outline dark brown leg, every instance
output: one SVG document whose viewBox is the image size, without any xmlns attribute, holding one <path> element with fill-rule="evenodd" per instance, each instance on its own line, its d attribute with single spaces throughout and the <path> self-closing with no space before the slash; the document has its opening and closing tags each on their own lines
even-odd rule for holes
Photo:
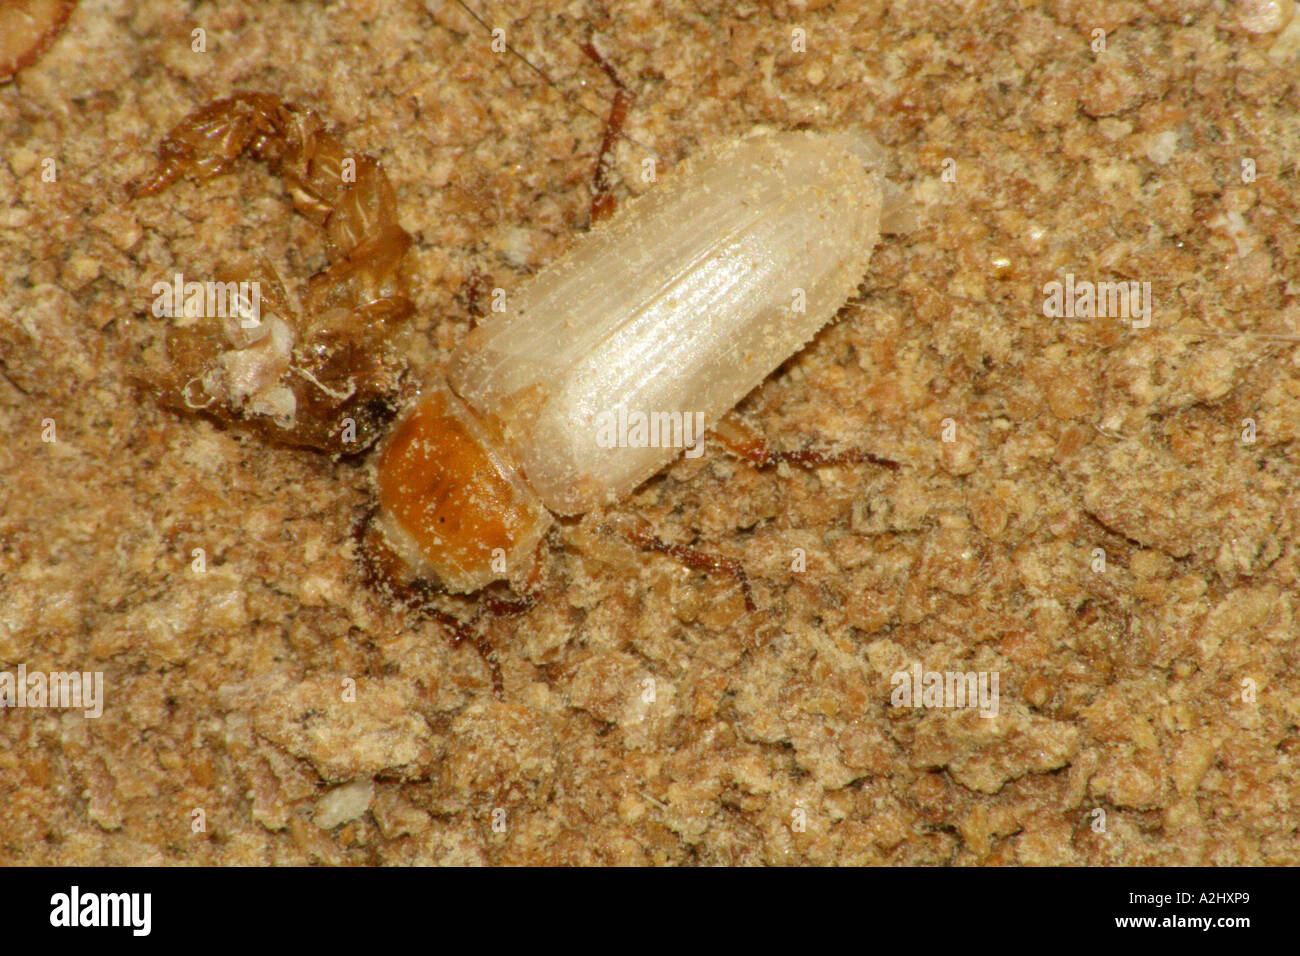
<svg viewBox="0 0 1300 956">
<path fill-rule="evenodd" d="M 489 638 L 475 625 L 479 619 L 478 614 L 468 623 L 462 621 L 447 612 L 426 606 L 419 609 L 419 613 L 438 622 L 449 630 L 453 647 L 466 643 L 474 647 L 489 669 L 494 695 L 501 700 L 504 695 L 504 685 L 498 655 Z"/>
<path fill-rule="evenodd" d="M 733 454 L 754 463 L 758 468 L 765 468 L 784 462 L 814 467 L 828 465 L 871 463 L 897 471 L 901 467 L 900 463 L 861 449 L 849 449 L 836 453 L 832 453 L 813 450 L 779 451 L 772 450 L 765 439 L 733 414 L 723 417 L 714 428 L 711 434 L 721 446 Z"/>
<path fill-rule="evenodd" d="M 400 561 L 386 545 L 381 534 L 374 530 L 373 519 L 377 509 L 373 508 L 352 527 L 363 578 L 366 586 L 398 602 L 420 617 L 434 620 L 448 630 L 453 647 L 468 643 L 479 653 L 490 672 L 494 695 L 499 699 L 504 695 L 504 683 L 498 655 L 485 629 L 493 619 L 523 613 L 535 605 L 539 594 L 541 561 L 535 562 L 536 571 L 529 583 L 529 591 L 517 600 L 480 593 L 478 607 L 468 622 L 433 605 L 434 598 L 446 593 L 435 582 L 409 577 Z M 539 551 L 545 548 L 545 541 L 538 544 Z"/>
<path fill-rule="evenodd" d="M 581 45 L 583 52 L 602 68 L 616 88 L 604 131 L 593 177 L 593 196 L 591 206 L 591 224 L 594 225 L 612 215 L 615 205 L 609 178 L 612 162 L 611 153 L 615 139 L 621 135 L 633 97 L 611 66 L 589 40 Z"/>
<path fill-rule="evenodd" d="M 747 612 L 754 612 L 756 607 L 750 582 L 741 562 L 735 559 L 709 553 L 691 547 L 665 542 L 657 537 L 646 520 L 638 517 L 626 522 L 618 522 L 612 526 L 627 538 L 634 545 L 672 557 L 693 570 L 721 572 L 729 574 L 737 580 L 741 588 Z"/>
<path fill-rule="evenodd" d="M 484 273 L 476 267 L 471 267 L 457 295 L 458 301 L 463 305 L 470 316 L 468 326 L 471 331 L 477 327 L 478 321 L 486 314 L 487 310 L 484 305 L 484 299 L 491 287 L 492 276 Z"/>
</svg>

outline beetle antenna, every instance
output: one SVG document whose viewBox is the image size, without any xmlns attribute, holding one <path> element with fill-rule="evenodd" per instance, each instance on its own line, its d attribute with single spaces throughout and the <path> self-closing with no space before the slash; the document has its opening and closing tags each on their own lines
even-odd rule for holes
<svg viewBox="0 0 1300 956">
<path fill-rule="evenodd" d="M 605 118 L 566 91 L 541 68 L 535 64 L 508 42 L 505 42 L 505 49 L 550 86 L 558 91 L 565 99 L 574 104 L 580 109 L 603 123 Z M 455 0 L 458 6 L 462 9 L 486 31 L 491 34 L 493 29 L 482 16 L 469 6 L 466 0 Z M 654 149 L 619 129 L 617 135 L 653 156 L 662 164 L 666 162 Z"/>
<path fill-rule="evenodd" d="M 1262 333 L 1247 331 L 1225 331 L 1205 329 L 1193 329 L 1189 330 L 1175 329 L 1168 331 L 1174 334 L 1189 336 L 1204 336 L 1226 338 L 1246 338 L 1277 341 L 1300 342 L 1300 335 L 1294 335 L 1271 333 Z"/>
</svg>

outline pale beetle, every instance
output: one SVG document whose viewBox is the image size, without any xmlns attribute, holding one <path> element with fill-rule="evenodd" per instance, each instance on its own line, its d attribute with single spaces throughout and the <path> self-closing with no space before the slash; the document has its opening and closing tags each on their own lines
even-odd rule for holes
<svg viewBox="0 0 1300 956">
<path fill-rule="evenodd" d="M 539 582 L 538 554 L 554 515 L 575 515 L 613 504 L 679 455 L 833 317 L 862 280 L 881 229 L 902 228 L 911 217 L 902 191 L 882 179 L 883 150 L 864 132 L 761 131 L 699 150 L 641 197 L 632 200 L 506 300 L 505 314 L 490 315 L 451 356 L 446 368 L 421 372 L 422 386 L 381 441 L 377 468 L 378 510 L 363 534 L 368 567 L 388 586 L 472 592 L 502 578 L 527 596 Z M 385 418 L 383 406 L 404 371 L 388 340 L 413 312 L 401 266 L 411 238 L 397 221 L 394 191 L 376 160 L 350 154 L 313 112 L 266 93 L 240 93 L 196 111 L 170 131 L 155 172 L 132 187 L 134 196 L 154 195 L 181 177 L 220 174 L 244 153 L 263 160 L 284 178 L 297 208 L 327 229 L 330 266 L 312 279 L 299 306 L 267 268 L 255 262 L 235 271 L 263 279 L 263 316 L 256 323 L 194 324 L 170 330 L 160 392 L 173 405 L 250 423 L 274 439 L 348 453 L 379 440 Z M 753 610 L 750 586 L 739 562 L 664 543 L 635 521 L 620 528 L 631 541 L 675 555 L 692 566 L 733 572 Z M 631 411 L 665 421 L 664 441 L 600 442 L 601 418 Z M 728 447 L 763 461 L 895 463 L 865 453 L 769 452 L 732 428 Z M 598 164 L 593 220 L 609 210 L 604 157 L 629 102 L 620 89 Z"/>
<path fill-rule="evenodd" d="M 882 177 L 883 153 L 865 132 L 764 131 L 702 148 L 505 299 L 505 313 L 490 315 L 451 355 L 445 368 L 424 370 L 421 390 L 385 432 L 385 406 L 406 370 L 387 338 L 413 311 L 401 269 L 410 238 L 397 221 L 395 196 L 384 171 L 369 157 L 353 157 L 312 112 L 265 94 L 242 94 L 215 102 L 182 121 L 165 142 L 159 171 L 136 189 L 141 196 L 156 192 L 182 175 L 215 175 L 245 152 L 263 159 L 285 177 L 297 207 L 328 231 L 331 265 L 312 280 L 301 310 L 269 279 L 272 321 L 259 336 L 201 326 L 177 331 L 169 343 L 171 367 L 163 392 L 175 404 L 249 421 L 273 437 L 332 451 L 354 451 L 378 441 L 377 512 L 363 534 L 370 567 L 398 589 L 431 583 L 464 594 L 504 579 L 520 594 L 531 594 L 539 581 L 538 554 L 555 516 L 579 515 L 614 503 L 682 453 L 686 441 L 601 443 L 601 416 L 640 410 L 666 416 L 684 440 L 689 420 L 708 428 L 834 317 L 866 273 L 879 232 L 906 229 L 915 215 L 903 192 Z M 734 572 L 752 609 L 750 588 L 739 562 L 662 543 L 640 523 L 622 528 L 628 538 L 700 566 Z M 884 460 L 859 452 L 836 455 L 795 451 L 785 459 L 817 463 Z M 768 462 L 779 459 L 746 435 L 721 435 L 729 447 Z M 627 99 L 616 98 L 611 121 L 626 115 Z M 603 148 L 593 211 L 602 203 Z"/>
</svg>

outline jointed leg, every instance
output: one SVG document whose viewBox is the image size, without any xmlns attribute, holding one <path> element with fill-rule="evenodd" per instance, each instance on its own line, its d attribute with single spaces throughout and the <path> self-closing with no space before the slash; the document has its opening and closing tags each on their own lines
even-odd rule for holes
<svg viewBox="0 0 1300 956">
<path fill-rule="evenodd" d="M 494 695 L 500 700 L 504 695 L 504 683 L 498 655 L 489 638 L 481 629 L 475 626 L 479 618 L 477 614 L 468 624 L 441 610 L 426 606 L 421 608 L 419 613 L 437 621 L 450 631 L 452 647 L 467 643 L 474 647 L 489 669 Z"/>
<path fill-rule="evenodd" d="M 528 590 L 516 600 L 485 593 L 477 596 L 475 612 L 466 621 L 434 605 L 434 599 L 446 594 L 438 584 L 421 578 L 412 578 L 373 525 L 374 509 L 352 528 L 365 585 L 400 603 L 419 616 L 434 620 L 447 629 L 453 646 L 467 644 L 475 648 L 489 669 L 494 693 L 499 699 L 503 696 L 504 686 L 499 657 L 486 630 L 494 619 L 523 613 L 535 605 L 540 591 L 541 561 L 534 560 L 534 570 L 527 583 Z M 545 549 L 545 541 L 538 543 L 538 555 Z"/>
<path fill-rule="evenodd" d="M 815 467 L 819 466 L 864 463 L 872 463 L 895 471 L 901 467 L 898 462 L 861 449 L 853 448 L 834 453 L 813 450 L 779 451 L 772 450 L 765 439 L 733 414 L 729 414 L 716 424 L 711 434 L 728 451 L 755 464 L 759 468 L 765 468 L 785 462 Z"/>
<path fill-rule="evenodd" d="M 594 225 L 612 215 L 615 206 L 609 175 L 612 164 L 612 149 L 625 124 L 633 97 L 611 66 L 589 41 L 582 45 L 583 52 L 601 67 L 616 88 L 604 131 L 593 177 L 593 196 L 591 206 L 591 224 Z"/>
<path fill-rule="evenodd" d="M 740 561 L 687 546 L 668 543 L 657 537 L 648 522 L 641 517 L 620 516 L 618 520 L 611 521 L 610 526 L 634 545 L 672 557 L 694 570 L 707 571 L 719 571 L 733 576 L 739 583 L 747 612 L 752 612 L 757 609 L 749 579 Z"/>
</svg>

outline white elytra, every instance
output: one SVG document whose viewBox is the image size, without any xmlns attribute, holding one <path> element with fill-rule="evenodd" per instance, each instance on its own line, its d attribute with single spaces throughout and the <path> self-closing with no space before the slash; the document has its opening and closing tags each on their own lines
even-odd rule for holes
<svg viewBox="0 0 1300 956">
<path fill-rule="evenodd" d="M 799 351 L 839 310 L 864 276 L 885 217 L 891 219 L 895 195 L 879 174 L 881 151 L 864 135 L 765 131 L 701 152 L 681 164 L 668 179 L 600 224 L 507 300 L 507 310 L 485 320 L 452 355 L 447 372 L 452 389 L 503 437 L 506 451 L 548 510 L 563 515 L 576 515 L 619 500 L 681 453 L 681 447 L 601 447 L 600 418 L 621 409 L 651 413 L 701 414 L 710 427 L 787 358 Z"/>
</svg>

